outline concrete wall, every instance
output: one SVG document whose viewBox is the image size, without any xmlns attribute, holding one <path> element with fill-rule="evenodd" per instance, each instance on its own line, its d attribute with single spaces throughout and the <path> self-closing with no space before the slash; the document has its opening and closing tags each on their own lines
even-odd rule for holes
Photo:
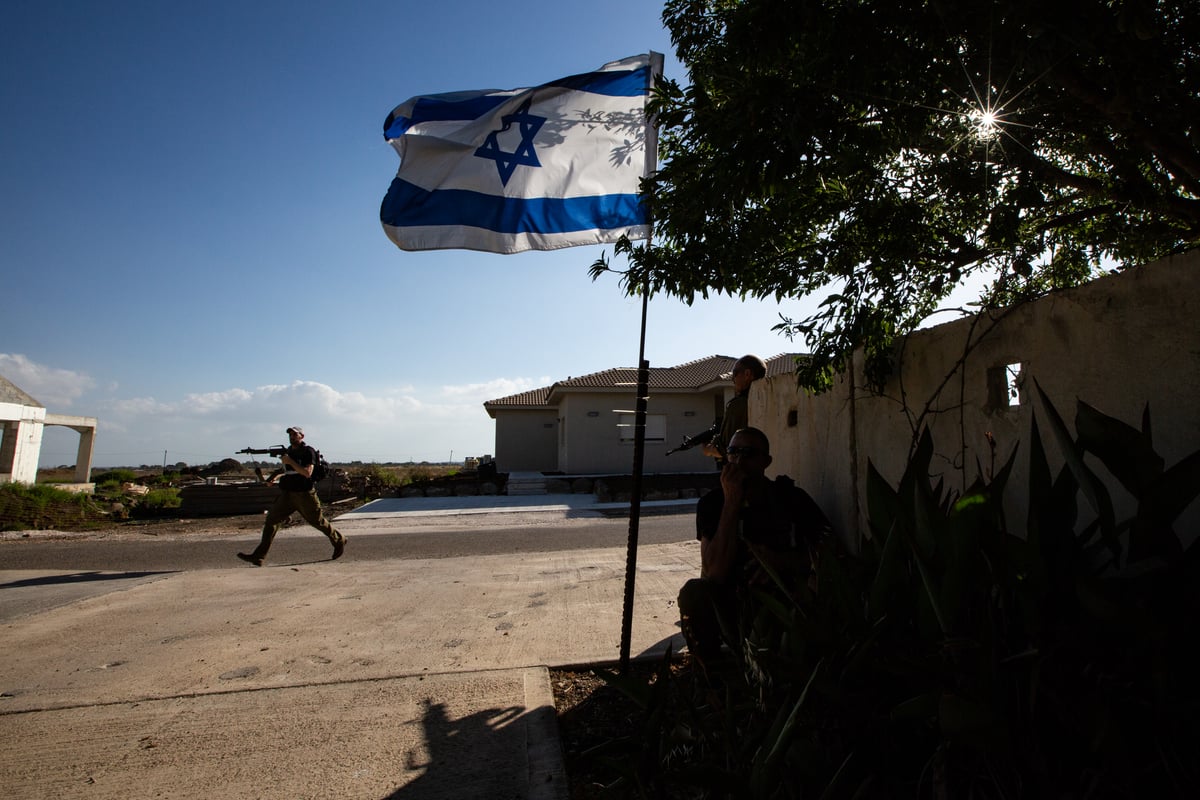
<svg viewBox="0 0 1200 800">
<path fill-rule="evenodd" d="M 558 420 L 554 410 L 506 410 L 496 416 L 495 458 L 498 470 L 503 472 L 522 471 L 538 471 L 555 468 L 546 466 L 556 464 L 557 454 Z"/>
<path fill-rule="evenodd" d="M 91 491 L 90 476 L 94 449 L 97 419 L 92 417 L 46 413 L 45 418 L 45 425 L 63 426 L 69 427 L 78 433 L 80 438 L 77 448 L 75 475 L 75 481 L 82 491 Z"/>
<path fill-rule="evenodd" d="M 5 482 L 35 483 L 46 415 L 46 410 L 41 407 L 4 402 L 0 402 L 0 426 L 4 427 L 0 435 L 0 483 Z"/>
<path fill-rule="evenodd" d="M 1056 474 L 1063 461 L 1045 426 L 1046 413 L 1033 397 L 1032 377 L 1041 385 L 1073 432 L 1077 399 L 1138 428 L 1144 407 L 1149 402 L 1155 447 L 1169 468 L 1200 445 L 1200 250 L 1111 276 L 1001 312 L 957 321 L 914 333 L 902 345 L 897 372 L 880 397 L 866 391 L 858 359 L 853 383 L 843 374 L 831 391 L 816 397 L 799 392 L 791 375 L 756 382 L 750 395 L 750 422 L 769 434 L 775 459 L 771 472 L 791 475 L 816 498 L 839 530 L 852 539 L 856 531 L 865 530 L 867 459 L 895 486 L 901 476 L 917 431 L 928 424 L 938 451 L 932 469 L 946 477 L 947 486 L 960 490 L 978 477 L 977 460 L 988 470 L 991 460 L 986 434 L 990 431 L 997 443 L 997 467 L 1020 444 L 1008 492 L 1006 512 L 1010 529 L 1023 532 L 1025 520 L 1029 422 L 1035 408 L 1052 468 Z M 1007 406 L 1003 377 L 1006 365 L 1019 365 L 1019 404 Z M 1132 512 L 1130 499 L 1116 481 L 1108 481 L 1119 518 Z M 1200 528 L 1200 503 L 1194 503 L 1176 529 L 1182 534 Z M 1093 517 L 1081 496 L 1081 521 Z M 1093 461 L 1101 478 L 1107 472 Z"/>
</svg>

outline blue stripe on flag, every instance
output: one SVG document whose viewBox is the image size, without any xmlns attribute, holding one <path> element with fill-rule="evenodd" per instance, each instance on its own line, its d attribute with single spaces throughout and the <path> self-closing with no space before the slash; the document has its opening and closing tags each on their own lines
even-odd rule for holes
<svg viewBox="0 0 1200 800">
<path fill-rule="evenodd" d="M 513 198 L 455 189 L 428 191 L 395 177 L 382 203 L 381 220 L 383 224 L 399 227 L 436 226 L 470 226 L 508 234 L 533 233 L 548 234 L 643 225 L 647 223 L 647 216 L 637 194 L 619 194 L 563 198 Z"/>
<path fill-rule="evenodd" d="M 500 105 L 513 99 L 513 94 L 482 94 L 476 97 L 462 100 L 442 100 L 439 95 L 422 96 L 410 101 L 413 107 L 406 116 L 395 116 L 395 110 L 385 121 L 384 130 L 385 140 L 400 138 L 413 124 L 431 121 L 473 120 L 484 116 Z M 548 87 L 565 88 L 607 96 L 634 97 L 647 94 L 650 67 L 646 66 L 633 70 L 586 73 L 557 80 L 535 88 L 539 89 Z"/>
<path fill-rule="evenodd" d="M 644 66 L 634 70 L 587 73 L 550 82 L 546 86 L 562 87 L 601 95 L 633 97 L 647 94 L 649 82 L 649 66 Z"/>
<path fill-rule="evenodd" d="M 498 106 L 512 99 L 513 95 L 482 95 L 466 100 L 452 101 L 440 100 L 436 95 L 417 98 L 408 116 L 389 116 L 385 123 L 385 140 L 400 138 L 412 125 L 432 121 L 461 121 L 477 119 L 486 115 Z"/>
</svg>

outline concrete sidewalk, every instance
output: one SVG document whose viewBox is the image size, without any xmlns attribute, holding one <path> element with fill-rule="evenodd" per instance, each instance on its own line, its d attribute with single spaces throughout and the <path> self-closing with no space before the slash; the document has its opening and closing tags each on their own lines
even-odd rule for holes
<svg viewBox="0 0 1200 800">
<path fill-rule="evenodd" d="M 107 590 L 49 611 L 10 621 L 0 631 L 0 782 L 9 797 L 140 798 L 144 797 L 315 798 L 567 798 L 547 667 L 616 661 L 619 651 L 626 552 L 612 548 L 549 553 L 424 560 L 314 562 L 175 573 L 159 577 L 111 575 Z M 639 548 L 631 652 L 635 658 L 681 647 L 674 599 L 680 585 L 698 571 L 698 546 L 690 542 Z M 338 526 L 351 538 L 359 525 L 374 532 L 394 514 L 416 511 L 409 500 L 407 510 L 364 507 L 338 518 Z M 0 589 L 53 581 L 56 575 L 0 570 Z M 508 510 L 534 513 L 533 497 L 489 499 Z M 577 507 L 536 513 L 592 513 L 598 510 Z"/>
</svg>

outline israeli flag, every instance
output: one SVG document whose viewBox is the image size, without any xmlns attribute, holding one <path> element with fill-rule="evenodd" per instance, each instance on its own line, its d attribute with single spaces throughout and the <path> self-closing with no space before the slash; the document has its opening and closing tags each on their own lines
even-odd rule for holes
<svg viewBox="0 0 1200 800">
<path fill-rule="evenodd" d="M 656 166 L 656 143 L 644 108 L 654 70 L 661 74 L 662 55 L 650 53 L 609 63 L 597 70 L 527 89 L 468 91 L 414 97 L 394 109 L 385 122 L 384 133 L 399 155 L 401 164 L 381 206 L 381 222 L 389 238 L 401 249 L 412 251 L 453 248 L 506 253 L 615 242 L 622 235 L 641 240 L 649 235 L 648 216 L 638 197 L 639 180 Z"/>
</svg>

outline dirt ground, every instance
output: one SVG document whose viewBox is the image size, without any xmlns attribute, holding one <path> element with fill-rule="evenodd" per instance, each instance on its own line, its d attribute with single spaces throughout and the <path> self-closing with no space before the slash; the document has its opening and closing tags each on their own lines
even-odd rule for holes
<svg viewBox="0 0 1200 800">
<path fill-rule="evenodd" d="M 646 712 L 626 695 L 590 670 L 552 670 L 550 676 L 556 711 L 556 716 L 569 787 L 570 800 L 596 800 L 607 797 L 639 796 L 633 785 L 619 784 L 621 772 L 613 763 L 614 753 L 605 751 L 603 746 L 618 740 L 624 740 L 642 729 Z M 651 681 L 658 667 L 657 663 L 635 663 L 630 664 L 630 676 L 643 684 Z M 685 662 L 675 662 L 672 668 L 673 679 L 677 679 L 688 668 Z M 608 667 L 608 672 L 616 672 L 616 667 Z"/>
</svg>

